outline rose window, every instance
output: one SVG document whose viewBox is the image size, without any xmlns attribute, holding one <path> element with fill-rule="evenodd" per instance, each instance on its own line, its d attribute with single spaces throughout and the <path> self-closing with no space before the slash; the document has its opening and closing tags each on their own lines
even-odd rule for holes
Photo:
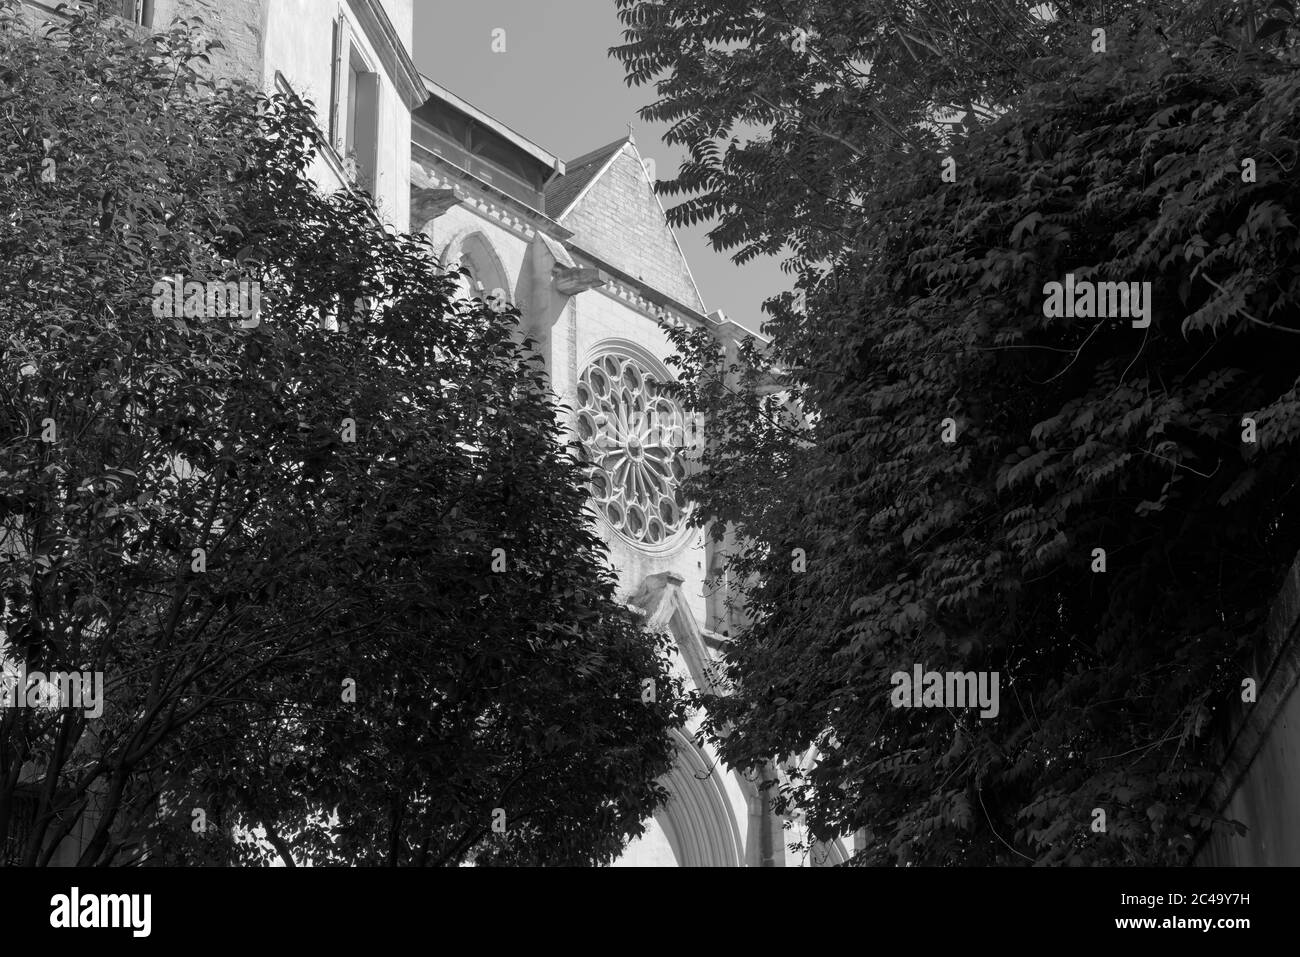
<svg viewBox="0 0 1300 957">
<path fill-rule="evenodd" d="M 612 353 L 599 357 L 584 371 L 577 386 L 578 409 L 576 425 L 585 460 L 591 464 L 590 488 L 597 508 L 616 529 L 635 542 L 652 545 L 665 542 L 683 527 L 685 507 L 678 485 L 686 472 L 681 452 L 685 437 L 685 424 L 677 404 L 671 399 L 659 378 L 636 359 Z"/>
</svg>

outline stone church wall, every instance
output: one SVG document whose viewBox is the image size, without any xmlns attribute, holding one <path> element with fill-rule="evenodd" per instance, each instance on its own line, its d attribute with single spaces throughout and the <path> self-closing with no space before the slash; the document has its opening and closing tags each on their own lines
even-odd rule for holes
<svg viewBox="0 0 1300 957">
<path fill-rule="evenodd" d="M 1265 631 L 1249 669 L 1257 684 L 1257 701 L 1249 703 L 1236 702 L 1217 744 L 1222 754 L 1221 773 L 1208 795 L 1212 808 L 1230 819 L 1243 823 L 1248 829 L 1244 836 L 1218 829 L 1200 850 L 1194 863 L 1204 866 L 1300 866 L 1300 694 L 1295 693 L 1300 680 L 1300 558 L 1296 559 L 1270 612 Z"/>
<path fill-rule="evenodd" d="M 601 177 L 591 185 L 589 197 L 564 218 L 564 225 L 575 232 L 575 244 L 635 276 L 650 286 L 688 306 L 702 311 L 703 307 L 684 260 L 664 225 L 662 208 L 643 170 L 635 146 L 626 145 Z"/>
</svg>

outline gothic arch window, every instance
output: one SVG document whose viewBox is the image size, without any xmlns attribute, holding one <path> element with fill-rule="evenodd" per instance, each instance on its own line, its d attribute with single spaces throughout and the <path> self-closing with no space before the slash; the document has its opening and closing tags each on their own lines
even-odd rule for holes
<svg viewBox="0 0 1300 957">
<path fill-rule="evenodd" d="M 575 425 L 584 461 L 590 466 L 589 487 L 596 510 L 621 536 L 642 547 L 658 548 L 676 543 L 686 528 L 687 508 L 680 485 L 687 473 L 687 451 L 695 430 L 666 386 L 672 379 L 659 363 L 628 344 L 609 344 L 591 358 L 581 372 L 576 389 Z"/>
<path fill-rule="evenodd" d="M 458 276 L 457 298 L 470 299 L 484 297 L 487 293 L 479 276 L 479 271 L 471 261 L 462 260 L 460 264 L 463 271 Z"/>
<path fill-rule="evenodd" d="M 469 274 L 459 276 L 458 298 L 482 298 L 489 302 L 500 301 L 505 305 L 512 304 L 511 283 L 503 265 L 492 244 L 482 232 L 474 231 L 459 235 L 447 247 L 442 257 L 442 264 L 449 269 L 464 268 Z"/>
</svg>

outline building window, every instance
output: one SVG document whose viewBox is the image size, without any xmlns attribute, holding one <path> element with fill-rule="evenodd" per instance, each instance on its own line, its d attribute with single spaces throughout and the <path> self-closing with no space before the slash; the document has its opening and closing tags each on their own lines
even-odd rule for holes
<svg viewBox="0 0 1300 957">
<path fill-rule="evenodd" d="M 590 492 L 598 511 L 623 535 L 639 545 L 660 546 L 675 537 L 686 525 L 686 507 L 679 485 L 687 472 L 682 450 L 685 420 L 676 402 L 668 394 L 661 379 L 642 362 L 626 354 L 610 352 L 598 357 L 581 375 L 577 388 L 576 428 L 589 471 Z"/>
<path fill-rule="evenodd" d="M 476 232 L 449 245 L 440 261 L 448 268 L 460 268 L 468 271 L 468 276 L 461 274 L 458 278 L 458 289 L 457 298 L 471 299 L 480 298 L 500 311 L 509 307 L 512 301 L 508 288 L 510 283 L 506 273 L 490 242 L 480 233 Z"/>
<path fill-rule="evenodd" d="M 733 593 L 731 578 L 726 562 L 726 555 L 715 552 L 705 583 L 706 615 L 709 629 L 726 637 L 730 637 L 734 626 L 733 609 L 728 606 L 728 599 Z"/>
<path fill-rule="evenodd" d="M 144 27 L 152 27 L 154 0 L 120 0 L 119 15 L 128 21 Z"/>
<path fill-rule="evenodd" d="M 345 156 L 353 160 L 357 167 L 356 184 L 370 192 L 374 192 L 378 151 L 378 74 L 366 69 L 364 63 L 355 57 L 349 67 L 347 138 L 345 142 Z"/>
<path fill-rule="evenodd" d="M 457 298 L 469 300 L 485 296 L 483 284 L 477 277 L 478 272 L 472 263 L 467 261 L 460 264 L 461 269 L 466 270 L 458 275 Z"/>
<path fill-rule="evenodd" d="M 379 123 L 379 78 L 351 39 L 351 32 L 346 20 L 336 20 L 334 26 L 334 67 L 331 92 L 330 142 L 343 159 L 348 180 L 355 186 L 373 193 L 377 182 Z"/>
</svg>

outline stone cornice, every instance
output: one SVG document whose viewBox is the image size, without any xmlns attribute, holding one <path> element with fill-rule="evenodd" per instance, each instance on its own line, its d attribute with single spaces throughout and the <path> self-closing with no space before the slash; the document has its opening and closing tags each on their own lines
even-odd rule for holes
<svg viewBox="0 0 1300 957">
<path fill-rule="evenodd" d="M 724 318 L 720 312 L 706 315 L 663 293 L 571 242 L 574 232 L 510 195 L 483 181 L 459 166 L 418 143 L 412 143 L 412 168 L 418 167 L 423 176 L 411 176 L 413 190 L 422 187 L 453 189 L 459 187 L 460 204 L 530 240 L 536 231 L 564 243 L 574 266 L 594 268 L 604 283 L 593 288 L 626 304 L 652 318 L 663 318 L 672 324 L 689 323 L 719 332 L 733 326 L 747 335 L 753 334 Z M 416 152 L 428 156 L 428 162 L 415 158 Z M 765 338 L 754 334 L 760 341 Z"/>
<path fill-rule="evenodd" d="M 422 176 L 411 175 L 412 190 L 423 187 L 456 189 L 460 197 L 460 205 L 472 210 L 528 239 L 536 232 L 541 232 L 561 242 L 567 241 L 574 233 L 543 214 L 493 186 L 484 182 L 459 166 L 433 153 L 419 144 L 412 143 L 413 153 L 420 152 L 428 155 L 435 162 L 423 162 L 413 157 L 412 168 L 418 167 Z"/>
<path fill-rule="evenodd" d="M 606 276 L 606 282 L 601 288 L 602 292 L 627 304 L 653 318 L 662 318 L 674 325 L 680 325 L 686 322 L 714 330 L 718 324 L 709 317 L 661 292 L 576 245 L 570 244 L 569 248 L 576 260 L 586 260 L 584 264 L 593 266 Z"/>
<path fill-rule="evenodd" d="M 405 44 L 392 25 L 379 0 L 348 0 L 348 5 L 386 70 L 408 110 L 414 110 L 423 104 L 428 97 L 428 92 Z"/>
<path fill-rule="evenodd" d="M 737 343 L 747 338 L 753 338 L 763 349 L 771 344 L 770 338 L 759 332 L 755 332 L 728 318 L 720 308 L 708 314 L 708 318 L 716 324 L 716 332 L 719 337 Z"/>
</svg>

